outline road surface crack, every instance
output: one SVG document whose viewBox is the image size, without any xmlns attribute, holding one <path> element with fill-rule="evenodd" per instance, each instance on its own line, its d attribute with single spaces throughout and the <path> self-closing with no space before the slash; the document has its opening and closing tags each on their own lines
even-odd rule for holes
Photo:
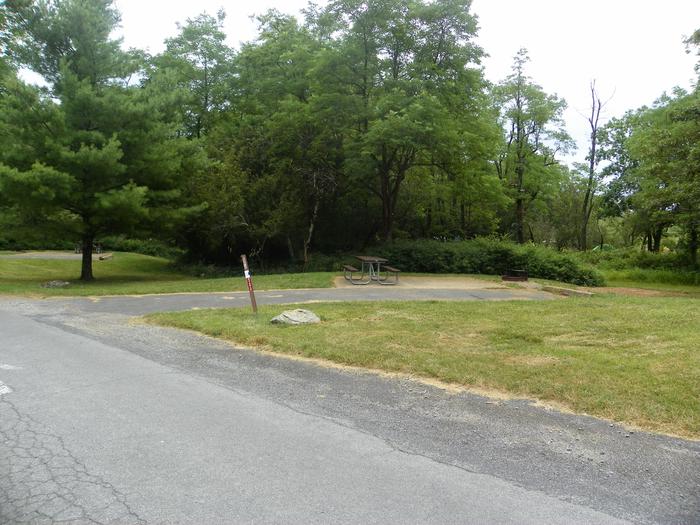
<svg viewBox="0 0 700 525">
<path fill-rule="evenodd" d="M 0 400 L 0 524 L 43 523 L 145 524 L 145 520 L 141 518 L 131 509 L 124 494 L 100 476 L 90 473 L 85 465 L 69 450 L 61 437 L 52 433 L 28 416 L 24 414 L 4 395 Z"/>
</svg>

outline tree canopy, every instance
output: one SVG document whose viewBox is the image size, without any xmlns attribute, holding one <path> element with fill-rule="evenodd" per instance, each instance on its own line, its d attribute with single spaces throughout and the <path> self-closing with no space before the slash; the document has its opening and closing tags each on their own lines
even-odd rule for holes
<svg viewBox="0 0 700 525">
<path fill-rule="evenodd" d="M 113 36 L 121 18 L 112 0 L 12 0 L 0 8 L 0 220 L 5 226 L 0 242 L 13 232 L 43 231 L 83 247 L 83 279 L 92 279 L 92 242 L 106 235 L 158 236 L 183 247 L 193 259 L 228 263 L 242 251 L 265 260 L 309 264 L 312 252 L 344 251 L 401 238 L 464 239 L 487 234 L 581 250 L 612 240 L 614 231 L 626 231 L 615 242 L 660 250 L 664 238 L 674 236 L 693 264 L 697 264 L 700 190 L 699 174 L 699 89 L 663 95 L 655 104 L 600 122 L 600 103 L 593 84 L 588 165 L 567 167 L 560 159 L 574 146 L 562 123 L 566 101 L 540 87 L 528 74 L 528 50 L 516 54 L 511 74 L 496 85 L 486 81 L 481 60 L 487 51 L 477 46 L 478 18 L 468 0 L 332 0 L 322 7 L 309 5 L 302 20 L 272 10 L 258 17 L 258 37 L 236 50 L 228 45 L 224 31 L 225 12 L 203 13 L 180 24 L 157 56 L 126 48 Z M 22 67 L 44 78 L 42 87 L 23 82 Z M 697 32 L 686 41 L 692 53 L 700 39 Z"/>
</svg>

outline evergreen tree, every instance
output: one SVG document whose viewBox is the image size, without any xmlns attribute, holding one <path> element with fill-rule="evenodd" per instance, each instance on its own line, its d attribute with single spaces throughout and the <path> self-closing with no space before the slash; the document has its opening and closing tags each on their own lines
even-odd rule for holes
<svg viewBox="0 0 700 525">
<path fill-rule="evenodd" d="M 172 222 L 180 212 L 176 208 L 182 174 L 196 168 L 199 152 L 184 142 L 174 138 L 172 125 L 163 118 L 164 95 L 151 86 L 142 87 L 137 83 L 144 66 L 143 53 L 121 50 L 120 41 L 110 38 L 120 19 L 110 0 L 66 0 L 59 2 L 41 0 L 25 8 L 17 19 L 23 33 L 17 49 L 24 65 L 43 76 L 49 87 L 40 89 L 15 81 L 6 82 L 0 117 L 0 190 L 6 199 L 18 206 L 44 210 L 47 216 L 61 223 L 67 233 L 79 236 L 82 247 L 81 280 L 92 281 L 92 247 L 98 235 L 126 232 L 163 222 Z"/>
</svg>

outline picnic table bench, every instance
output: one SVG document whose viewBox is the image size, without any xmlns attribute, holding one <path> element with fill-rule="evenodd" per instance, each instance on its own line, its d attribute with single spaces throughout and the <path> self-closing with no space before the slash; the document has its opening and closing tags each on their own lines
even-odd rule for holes
<svg viewBox="0 0 700 525">
<path fill-rule="evenodd" d="M 382 285 L 393 285 L 398 283 L 400 270 L 394 267 L 386 265 L 387 259 L 374 256 L 354 256 L 362 263 L 361 270 L 352 265 L 347 264 L 343 265 L 344 275 L 345 279 L 356 285 L 363 285 L 368 284 L 374 281 Z M 354 276 L 359 273 L 359 277 Z"/>
<path fill-rule="evenodd" d="M 528 271 L 523 269 L 507 269 L 502 278 L 503 281 L 507 281 L 520 282 L 528 281 Z"/>
</svg>

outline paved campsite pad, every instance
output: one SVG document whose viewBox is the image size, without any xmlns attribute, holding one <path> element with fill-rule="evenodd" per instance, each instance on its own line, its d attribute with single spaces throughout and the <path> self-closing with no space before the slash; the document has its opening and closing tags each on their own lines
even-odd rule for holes
<svg viewBox="0 0 700 525">
<path fill-rule="evenodd" d="M 499 301 L 514 300 L 548 300 L 559 299 L 557 295 L 535 290 L 515 288 L 430 289 L 378 286 L 354 286 L 347 288 L 271 290 L 255 292 L 259 304 L 282 304 L 336 301 L 377 301 L 388 300 L 411 301 L 464 301 L 487 300 Z M 50 301 L 69 303 L 74 307 L 86 312 L 119 313 L 129 315 L 141 315 L 155 312 L 210 308 L 250 307 L 249 292 L 218 292 L 216 293 L 190 293 L 158 294 L 131 296 L 126 295 L 66 298 L 51 298 Z"/>
<path fill-rule="evenodd" d="M 441 290 L 472 290 L 505 289 L 512 288 L 501 282 L 475 278 L 458 276 L 441 276 L 437 275 L 425 276 L 401 275 L 398 282 L 395 287 L 406 289 Z M 380 286 L 376 283 L 371 283 L 367 285 L 354 285 L 346 280 L 342 275 L 334 279 L 334 285 L 338 288 L 352 288 L 375 287 Z"/>
</svg>

